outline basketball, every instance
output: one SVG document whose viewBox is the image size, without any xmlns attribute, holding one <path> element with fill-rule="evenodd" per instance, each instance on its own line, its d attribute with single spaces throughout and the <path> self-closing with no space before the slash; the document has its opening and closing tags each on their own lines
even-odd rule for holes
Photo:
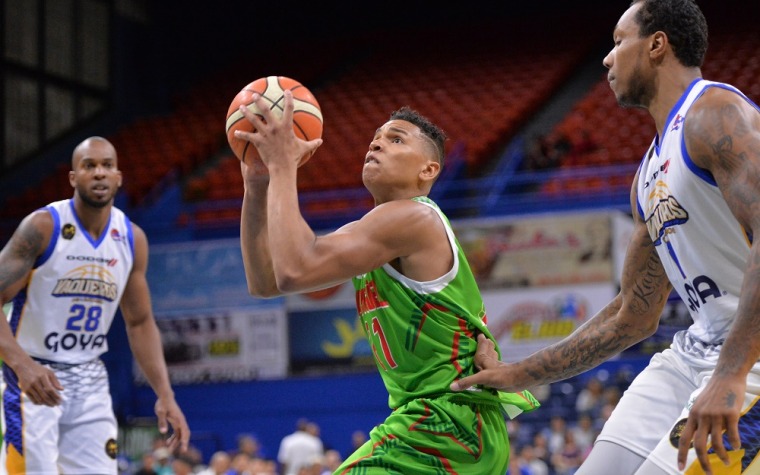
<svg viewBox="0 0 760 475">
<path fill-rule="evenodd" d="M 226 121 L 226 131 L 228 143 L 236 157 L 249 165 L 259 158 L 254 145 L 247 141 L 235 137 L 234 131 L 239 130 L 251 132 L 256 130 L 239 109 L 239 105 L 244 105 L 250 110 L 261 117 L 259 109 L 253 102 L 252 97 L 254 93 L 259 93 L 276 117 L 281 117 L 284 109 L 284 90 L 292 90 L 294 106 L 293 119 L 293 126 L 295 134 L 298 138 L 308 141 L 322 137 L 323 128 L 323 119 L 321 109 L 318 102 L 312 93 L 302 84 L 298 81 L 284 76 L 269 76 L 260 78 L 246 85 L 233 99 L 228 109 Z M 303 157 L 299 165 L 303 165 L 311 156 Z"/>
</svg>

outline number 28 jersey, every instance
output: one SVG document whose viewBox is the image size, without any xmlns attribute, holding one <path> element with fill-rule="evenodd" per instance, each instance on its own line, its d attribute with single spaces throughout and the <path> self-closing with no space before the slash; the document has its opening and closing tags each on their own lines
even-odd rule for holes
<svg viewBox="0 0 760 475">
<path fill-rule="evenodd" d="M 25 287 L 15 296 L 9 318 L 9 323 L 19 345 L 34 358 L 60 363 L 77 364 L 90 361 L 107 351 L 107 334 L 117 310 L 133 265 L 134 248 L 132 226 L 127 216 L 120 210 L 113 206 L 108 224 L 97 240 L 85 232 L 75 211 L 72 200 L 62 200 L 48 205 L 44 210 L 50 213 L 55 224 L 48 247 L 36 262 Z"/>
</svg>

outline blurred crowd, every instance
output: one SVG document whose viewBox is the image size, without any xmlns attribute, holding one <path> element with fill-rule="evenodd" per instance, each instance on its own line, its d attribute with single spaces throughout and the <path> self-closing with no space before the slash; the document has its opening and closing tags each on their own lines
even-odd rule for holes
<svg viewBox="0 0 760 475">
<path fill-rule="evenodd" d="M 204 463 L 204 454 L 193 446 L 185 453 L 171 452 L 167 449 L 161 437 L 155 439 L 152 448 L 145 452 L 138 462 L 130 464 L 125 462 L 122 467 L 122 473 L 136 475 L 325 475 L 332 474 L 344 459 L 340 452 L 325 445 L 320 437 L 320 425 L 302 418 L 297 422 L 295 431 L 282 439 L 275 458 L 261 454 L 259 441 L 252 434 L 240 434 L 237 438 L 237 446 L 232 450 L 220 450 L 210 455 L 208 463 Z M 358 449 L 367 439 L 367 433 L 356 429 L 351 435 L 352 446 Z"/>
<path fill-rule="evenodd" d="M 599 432 L 633 377 L 631 373 L 622 371 L 611 379 L 604 372 L 570 383 L 561 383 L 562 390 L 556 390 L 557 386 L 536 388 L 533 392 L 542 403 L 541 418 L 528 420 L 518 417 L 507 422 L 510 439 L 510 466 L 506 475 L 573 475 L 590 451 Z M 237 446 L 232 450 L 220 450 L 210 455 L 208 462 L 204 464 L 204 454 L 192 446 L 186 453 L 171 453 L 164 445 L 163 438 L 156 439 L 152 448 L 146 452 L 138 462 L 123 467 L 123 473 L 133 475 L 331 475 L 347 455 L 328 446 L 321 440 L 319 424 L 302 418 L 297 423 L 294 431 L 281 440 L 275 457 L 263 455 L 257 438 L 250 434 L 240 434 L 237 438 Z M 350 434 L 352 450 L 362 445 L 367 439 L 367 434 L 359 429 Z"/>
</svg>

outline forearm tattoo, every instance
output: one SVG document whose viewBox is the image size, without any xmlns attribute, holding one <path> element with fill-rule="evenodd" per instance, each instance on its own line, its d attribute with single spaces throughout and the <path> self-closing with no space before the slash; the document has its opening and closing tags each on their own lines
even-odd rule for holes
<svg viewBox="0 0 760 475">
<path fill-rule="evenodd" d="M 645 324 L 637 324 L 627 323 L 616 317 L 623 304 L 622 298 L 618 297 L 568 338 L 539 352 L 533 364 L 525 367 L 526 374 L 534 381 L 534 385 L 544 384 L 571 377 L 593 368 L 651 334 L 651 327 Z M 643 243 L 647 257 L 640 266 L 627 268 L 628 278 L 623 280 L 629 282 L 627 311 L 642 317 L 640 321 L 647 321 L 647 314 L 660 308 L 672 288 L 668 280 L 658 255 L 651 242 Z"/>
</svg>

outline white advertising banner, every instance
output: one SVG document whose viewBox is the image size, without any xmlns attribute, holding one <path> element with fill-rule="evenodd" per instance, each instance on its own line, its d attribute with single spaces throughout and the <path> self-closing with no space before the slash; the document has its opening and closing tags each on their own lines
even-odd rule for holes
<svg viewBox="0 0 760 475">
<path fill-rule="evenodd" d="M 606 211 L 600 212 L 557 214 L 521 217 L 517 219 L 496 219 L 465 221 L 452 223 L 481 289 L 496 289 L 510 287 L 536 287 L 608 282 L 617 280 L 619 271 L 614 260 L 622 242 L 627 240 L 625 225 L 631 218 Z"/>
<path fill-rule="evenodd" d="M 287 376 L 288 347 L 286 326 L 288 321 L 283 307 L 265 308 L 243 308 L 235 310 L 211 311 L 196 314 L 156 320 L 162 335 L 165 357 L 172 384 L 182 384 L 254 380 L 261 379 L 281 378 Z M 144 377 L 135 364 L 136 380 L 144 383 Z"/>
<path fill-rule="evenodd" d="M 284 298 L 256 299 L 248 294 L 241 254 L 239 239 L 157 245 L 152 247 L 148 277 L 153 296 L 153 304 L 171 380 L 174 384 L 237 381 L 286 377 L 289 363 L 287 315 Z M 138 366 L 134 365 L 134 374 L 137 382 L 145 382 Z"/>
<path fill-rule="evenodd" d="M 581 284 L 569 286 L 542 287 L 483 291 L 482 295 L 487 312 L 488 326 L 501 348 L 503 361 L 517 361 L 567 336 L 607 304 L 617 294 L 617 286 L 611 282 L 600 284 Z"/>
</svg>

